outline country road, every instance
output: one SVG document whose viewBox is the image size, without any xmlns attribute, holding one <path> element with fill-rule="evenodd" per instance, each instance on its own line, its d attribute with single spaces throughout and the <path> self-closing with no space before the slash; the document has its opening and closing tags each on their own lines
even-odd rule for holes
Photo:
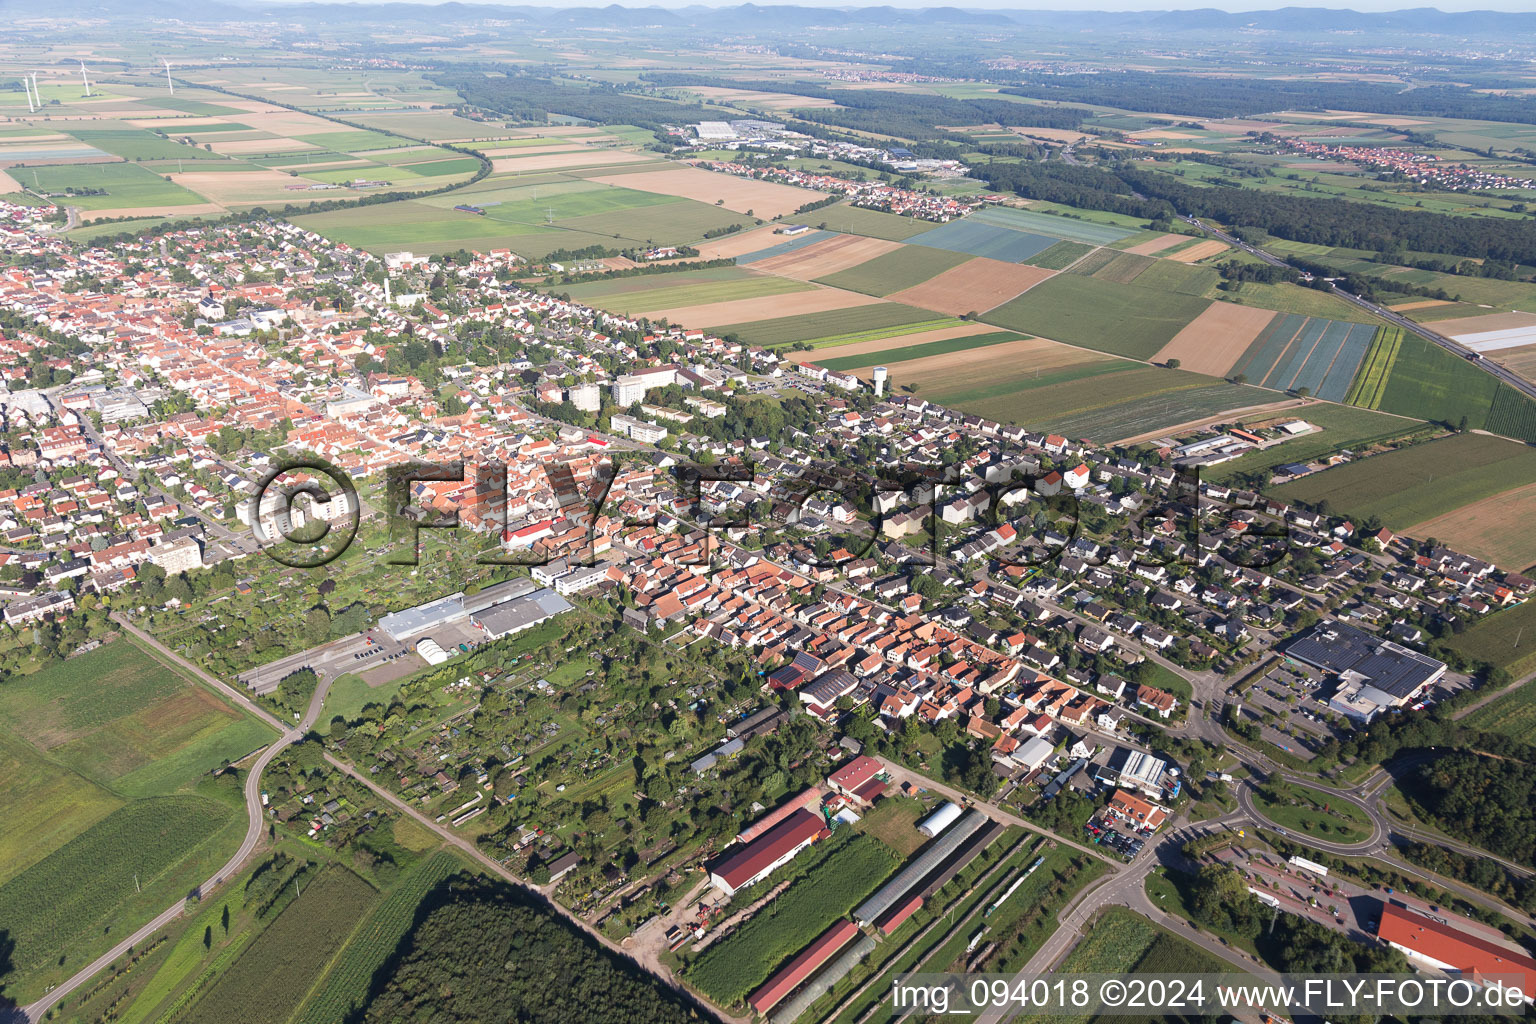
<svg viewBox="0 0 1536 1024">
<path fill-rule="evenodd" d="M 208 685 L 276 730 L 279 735 L 246 770 L 244 793 L 249 823 L 247 832 L 239 847 L 218 871 L 196 889 L 204 897 L 219 888 L 225 880 L 235 875 L 260 844 L 265 827 L 261 798 L 261 776 L 268 764 L 283 750 L 304 736 L 320 713 L 329 684 L 322 682 L 317 688 L 304 717 L 296 728 L 288 726 L 230 686 L 178 655 L 119 613 L 113 613 L 112 620 L 164 660 Z M 100 957 L 23 1010 L 27 1020 L 35 1024 L 53 1007 L 96 975 L 186 912 L 183 898 L 126 937 Z"/>
<path fill-rule="evenodd" d="M 241 845 L 215 874 L 197 889 L 204 897 L 235 875 L 260 844 L 267 825 L 261 802 L 261 775 L 279 753 L 305 736 L 320 715 L 331 681 L 320 680 L 304 715 L 296 727 L 284 723 L 236 689 L 177 654 L 118 612 L 111 618 L 157 656 L 198 679 L 275 729 L 280 734 L 246 770 L 244 792 L 249 825 Z M 626 959 L 654 976 L 709 1016 L 731 1024 L 745 1024 L 745 1019 L 730 1017 L 685 989 L 654 955 L 635 956 L 552 899 L 548 892 L 519 877 L 478 849 L 474 844 L 432 820 L 346 762 L 327 754 L 325 759 L 496 876 L 537 894 L 541 903 L 589 935 L 615 955 Z M 39 1024 L 51 1008 L 185 912 L 185 900 L 178 901 L 70 978 L 21 1011 L 29 1024 Z"/>
</svg>

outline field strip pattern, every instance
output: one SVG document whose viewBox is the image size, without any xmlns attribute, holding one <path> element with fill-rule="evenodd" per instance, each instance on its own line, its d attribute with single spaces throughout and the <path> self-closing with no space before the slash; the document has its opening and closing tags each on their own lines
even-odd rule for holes
<svg viewBox="0 0 1536 1024">
<path fill-rule="evenodd" d="M 1347 403 L 1370 409 L 1379 409 L 1393 365 L 1401 348 L 1402 332 L 1400 328 L 1392 327 L 1379 330 L 1360 373 L 1351 387 L 1346 399 Z"/>
<path fill-rule="evenodd" d="M 736 257 L 738 265 L 746 265 L 786 254 L 835 237 L 835 232 L 815 230 L 790 238 L 777 244 L 755 251 L 741 254 Z"/>
<path fill-rule="evenodd" d="M 1375 334 L 1374 326 L 1288 314 L 1270 325 L 1233 367 L 1233 371 L 1262 386 L 1279 390 L 1309 389 L 1313 395 L 1332 401 L 1343 401 Z"/>
</svg>

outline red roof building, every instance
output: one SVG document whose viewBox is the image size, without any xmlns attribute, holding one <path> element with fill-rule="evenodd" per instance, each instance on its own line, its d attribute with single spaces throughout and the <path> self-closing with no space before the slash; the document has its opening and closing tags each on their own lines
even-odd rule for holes
<svg viewBox="0 0 1536 1024">
<path fill-rule="evenodd" d="M 711 882 L 728 896 L 757 882 L 790 860 L 814 841 L 825 826 L 820 816 L 801 807 L 753 841 L 721 858 L 711 869 Z"/>
<path fill-rule="evenodd" d="M 1536 1000 L 1536 960 L 1480 936 L 1459 930 L 1450 924 L 1389 903 L 1383 906 L 1377 936 L 1410 957 L 1438 968 L 1477 978 L 1517 977 L 1528 1003 Z"/>
<path fill-rule="evenodd" d="M 859 928 L 851 921 L 844 919 L 837 922 L 748 997 L 748 1003 L 757 1013 L 765 1015 L 803 983 L 859 934 Z"/>
<path fill-rule="evenodd" d="M 856 791 L 866 784 L 883 770 L 880 761 L 862 754 L 835 771 L 827 779 L 828 784 L 834 791 L 851 796 L 856 795 Z"/>
</svg>

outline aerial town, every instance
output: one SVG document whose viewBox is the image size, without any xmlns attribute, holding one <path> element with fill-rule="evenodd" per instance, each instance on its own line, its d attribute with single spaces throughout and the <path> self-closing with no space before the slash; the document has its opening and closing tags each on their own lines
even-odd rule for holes
<svg viewBox="0 0 1536 1024">
<path fill-rule="evenodd" d="M 1536 621 L 1536 314 L 1536 179 L 1529 177 L 1529 54 L 1462 67 L 1467 35 L 1491 54 L 1514 16 L 1381 23 L 1381 49 L 1368 51 L 1255 12 L 1290 47 L 1213 56 L 1224 36 L 1168 11 L 1085 45 L 1081 15 L 877 9 L 670 9 L 530 14 L 405 4 L 383 9 L 397 48 L 337 12 L 297 11 L 282 56 L 262 6 L 163 19 L 174 51 L 28 6 L 0 110 L 0 1020 L 387 1024 L 452 1020 L 871 1021 L 1115 1016 L 1114 983 L 1255 985 L 1252 994 L 1140 1011 L 1271 1024 L 1370 1016 L 1413 1024 L 1456 1012 L 1493 1022 L 1536 1006 L 1536 754 L 1529 748 Z M 1308 984 L 1361 976 L 1449 985 L 1477 1010 L 1322 1003 Z M 1201 33 L 1181 70 L 1138 71 L 1151 44 Z M 1421 91 L 1391 76 L 1409 52 L 1437 69 Z M 1062 56 L 1020 57 L 1037 28 Z M 514 47 L 500 14 L 542 34 Z M 948 46 L 986 23 L 979 56 Z M 196 25 L 237 42 L 220 57 Z"/>
</svg>

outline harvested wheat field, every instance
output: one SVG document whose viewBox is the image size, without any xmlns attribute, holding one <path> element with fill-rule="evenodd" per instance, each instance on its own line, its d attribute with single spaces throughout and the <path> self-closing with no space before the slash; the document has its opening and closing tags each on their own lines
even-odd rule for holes
<svg viewBox="0 0 1536 1024">
<path fill-rule="evenodd" d="M 0 170 L 0 194 L 18 192 L 22 190 L 22 186 L 4 170 Z"/>
<path fill-rule="evenodd" d="M 756 271 L 763 271 L 798 280 L 808 281 L 842 271 L 865 262 L 885 253 L 902 247 L 901 243 L 887 240 L 846 234 L 841 234 L 795 250 L 754 262 L 751 268 Z"/>
<path fill-rule="evenodd" d="M 595 150 L 585 152 L 577 151 L 522 157 L 498 157 L 492 160 L 493 172 L 498 174 L 561 169 L 587 166 L 645 162 L 655 159 L 644 154 L 620 150 L 607 149 Z"/>
<path fill-rule="evenodd" d="M 1446 336 L 1455 338 L 1465 335 L 1489 332 L 1536 328 L 1536 315 L 1518 312 L 1490 314 L 1441 320 L 1434 323 L 1433 327 L 1436 332 Z"/>
<path fill-rule="evenodd" d="M 1218 377 L 1226 375 L 1252 342 L 1278 314 L 1272 311 L 1225 302 L 1215 302 L 1178 332 L 1153 358 L 1153 362 L 1163 362 L 1173 358 L 1180 360 L 1182 369 Z"/>
<path fill-rule="evenodd" d="M 1192 263 L 1218 254 L 1227 250 L 1228 246 L 1219 240 L 1211 239 L 1196 243 L 1188 248 L 1169 255 L 1164 258 L 1183 263 Z"/>
<path fill-rule="evenodd" d="M 227 212 L 223 206 L 212 203 L 178 205 L 172 204 L 130 208 L 116 208 L 93 211 L 80 211 L 80 219 L 83 223 L 106 218 L 127 218 L 161 216 L 187 216 L 205 214 L 214 214 Z"/>
<path fill-rule="evenodd" d="M 852 357 L 867 357 L 869 366 L 877 365 L 892 351 L 957 338 L 1011 333 L 982 324 L 962 324 L 953 327 L 924 331 L 810 351 L 783 353 L 784 357 L 794 362 L 822 363 L 831 358 L 842 360 Z"/>
<path fill-rule="evenodd" d="M 764 219 L 790 214 L 803 205 L 826 198 L 822 193 L 800 188 L 708 171 L 693 167 L 674 167 L 665 170 L 631 173 L 620 176 L 590 176 L 588 180 L 656 193 L 693 199 L 708 204 L 718 203 L 733 212 L 748 213 Z"/>
<path fill-rule="evenodd" d="M 1443 305 L 1451 304 L 1451 300 L 1427 299 L 1394 304 L 1386 307 L 1395 312 L 1402 312 L 1420 309 L 1431 308 Z"/>
<path fill-rule="evenodd" d="M 1536 532 L 1519 526 L 1536 520 L 1536 484 L 1527 484 L 1483 499 L 1407 528 L 1403 532 L 1415 538 L 1434 537 L 1442 544 L 1517 572 L 1536 564 Z"/>
<path fill-rule="evenodd" d="M 1122 251 L 1138 255 L 1153 255 L 1171 247 L 1186 239 L 1189 236 L 1173 233 L 1167 233 L 1127 248 Z"/>
<path fill-rule="evenodd" d="M 1536 345 L 1524 346 L 1492 352 L 1488 357 L 1529 380 L 1536 380 Z"/>
<path fill-rule="evenodd" d="M 926 281 L 887 296 L 888 300 L 955 315 L 963 315 L 970 312 L 984 312 L 1012 299 L 1042 281 L 1054 276 L 1054 271 L 977 256 Z"/>
<path fill-rule="evenodd" d="M 1012 127 L 1007 129 L 1019 135 L 1059 142 L 1070 143 L 1079 142 L 1092 137 L 1084 133 L 1072 130 L 1028 126 L 1030 127 Z"/>
<path fill-rule="evenodd" d="M 1077 349 L 1041 338 L 1029 338 L 899 362 L 901 381 L 920 383 L 922 391 L 937 394 L 976 387 L 978 383 L 996 379 L 1005 374 L 1024 378 L 1031 374 L 1113 360 L 1111 356 Z M 834 350 L 841 357 L 841 350 Z"/>
<path fill-rule="evenodd" d="M 779 244 L 783 241 L 782 236 L 775 233 L 779 228 L 774 225 L 766 225 L 750 230 L 729 234 L 697 243 L 701 258 L 708 259 L 733 258 L 766 249 Z"/>
<path fill-rule="evenodd" d="M 237 156 L 242 155 L 316 151 L 323 148 L 310 143 L 288 138 L 271 138 L 269 139 L 252 139 L 210 143 L 212 151 L 221 155 Z"/>
<path fill-rule="evenodd" d="M 213 202 L 226 205 L 259 204 L 292 199 L 295 193 L 286 187 L 292 185 L 305 185 L 309 183 L 279 171 L 259 170 L 255 171 L 194 172 L 172 173 L 167 175 L 177 184 L 201 195 Z"/>
<path fill-rule="evenodd" d="M 880 298 L 823 286 L 816 286 L 811 290 L 785 295 L 774 295 L 650 311 L 645 315 L 652 320 L 663 319 L 686 326 L 703 328 L 729 324 L 736 324 L 883 303 Z"/>
</svg>

